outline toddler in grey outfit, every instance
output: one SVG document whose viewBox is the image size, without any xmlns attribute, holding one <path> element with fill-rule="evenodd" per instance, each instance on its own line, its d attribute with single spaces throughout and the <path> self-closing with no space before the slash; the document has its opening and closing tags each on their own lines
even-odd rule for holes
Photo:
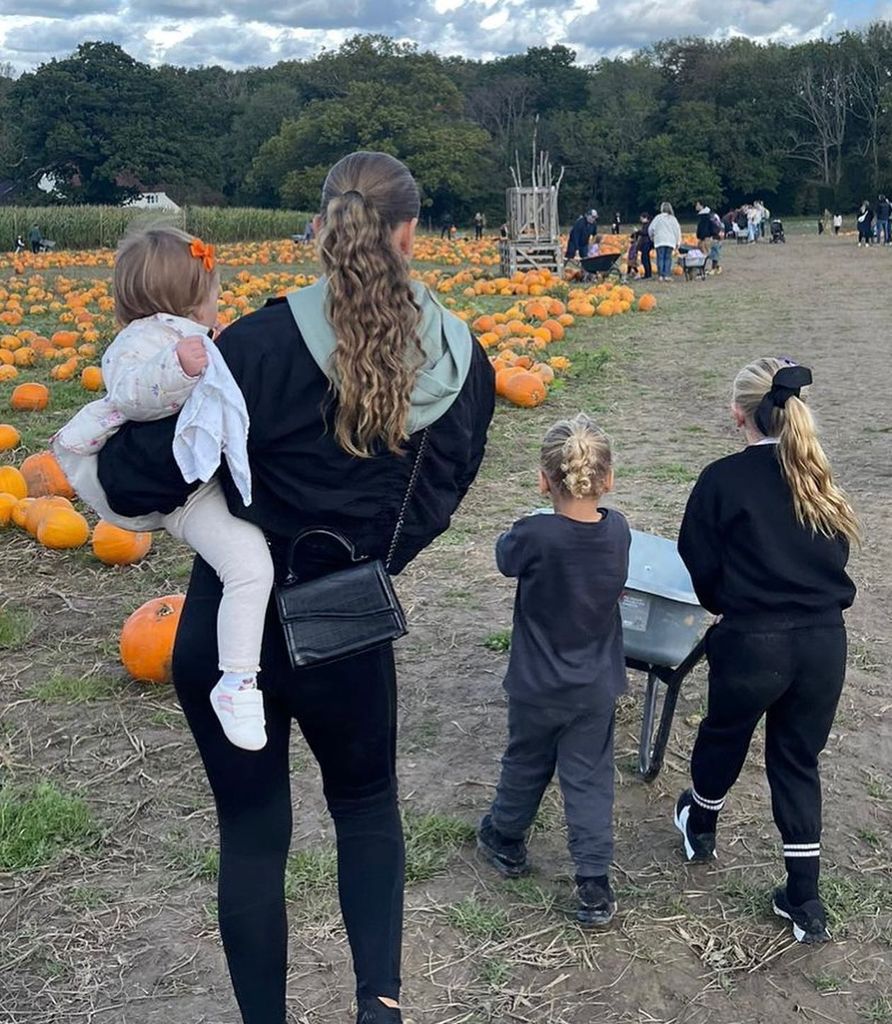
<svg viewBox="0 0 892 1024">
<path fill-rule="evenodd" d="M 613 854 L 612 826 L 614 779 L 613 740 L 616 697 L 625 690 L 626 680 L 619 600 L 627 578 L 630 530 L 622 514 L 598 506 L 614 482 L 609 438 L 587 416 L 581 413 L 572 420 L 558 422 L 547 432 L 541 451 L 540 492 L 551 497 L 555 515 L 528 515 L 500 537 L 495 551 L 500 572 L 518 580 L 510 662 L 504 684 L 508 697 L 508 741 L 495 800 L 478 831 L 478 849 L 504 877 L 517 877 L 529 871 L 525 841 L 545 790 L 557 769 L 564 800 L 571 857 L 574 863 L 579 904 L 576 919 L 585 926 L 606 925 L 617 907 L 608 877 Z"/>
</svg>

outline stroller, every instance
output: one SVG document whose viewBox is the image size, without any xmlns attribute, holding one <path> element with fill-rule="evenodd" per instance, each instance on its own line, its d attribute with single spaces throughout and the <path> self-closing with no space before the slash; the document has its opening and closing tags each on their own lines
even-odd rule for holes
<svg viewBox="0 0 892 1024">
<path fill-rule="evenodd" d="M 785 244 L 785 235 L 783 223 L 780 219 L 775 218 L 771 221 L 770 228 L 770 243 L 781 243 Z"/>
</svg>

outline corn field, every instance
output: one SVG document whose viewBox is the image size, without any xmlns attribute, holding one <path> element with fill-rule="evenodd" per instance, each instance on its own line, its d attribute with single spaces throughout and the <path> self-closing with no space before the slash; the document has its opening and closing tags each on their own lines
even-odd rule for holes
<svg viewBox="0 0 892 1024">
<path fill-rule="evenodd" d="M 45 239 L 53 240 L 59 249 L 86 249 L 116 246 L 121 237 L 132 227 L 163 223 L 174 224 L 214 244 L 247 241 L 261 241 L 286 238 L 303 231 L 310 214 L 290 210 L 214 207 L 185 207 L 179 211 L 153 211 L 139 208 L 104 206 L 62 206 L 30 207 L 0 206 L 0 251 L 13 249 L 18 234 L 28 243 L 28 232 L 33 225 L 37 225 Z"/>
</svg>

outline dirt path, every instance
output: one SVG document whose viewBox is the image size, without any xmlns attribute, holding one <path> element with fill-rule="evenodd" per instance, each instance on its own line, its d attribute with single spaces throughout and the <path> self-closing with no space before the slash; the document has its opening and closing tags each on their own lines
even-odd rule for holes
<svg viewBox="0 0 892 1024">
<path fill-rule="evenodd" d="M 665 287 L 655 314 L 590 324 L 591 340 L 573 345 L 578 376 L 538 411 L 497 413 L 486 468 L 451 530 L 400 582 L 414 628 L 401 649 L 401 781 L 411 828 L 405 967 L 407 1017 L 418 1024 L 762 1023 L 766 1022 L 892 1022 L 892 683 L 889 527 L 892 359 L 882 302 L 892 270 L 892 252 L 858 252 L 850 242 L 793 237 L 787 246 L 726 247 L 726 273 L 718 280 Z M 686 683 L 663 774 L 649 787 L 635 773 L 641 680 L 635 677 L 619 717 L 616 876 L 622 912 L 605 935 L 584 935 L 570 921 L 571 887 L 557 796 L 549 791 L 532 841 L 537 874 L 521 883 L 500 883 L 476 860 L 468 833 L 493 793 L 505 719 L 500 683 L 506 657 L 485 645 L 510 626 L 512 588 L 495 573 L 491 545 L 500 530 L 535 503 L 535 452 L 545 424 L 580 407 L 595 411 L 614 438 L 620 469 L 614 502 L 638 528 L 674 535 L 690 485 L 703 465 L 738 444 L 726 414 L 729 383 L 739 365 L 759 354 L 789 355 L 814 367 L 813 400 L 839 480 L 853 493 L 868 539 L 852 566 L 861 594 L 849 620 L 853 654 L 848 686 L 825 759 L 825 881 L 838 941 L 814 952 L 790 945 L 786 932 L 767 914 L 768 896 L 781 867 L 757 742 L 721 823 L 720 860 L 713 869 L 686 869 L 669 819 L 704 700 L 702 672 Z M 182 550 L 164 544 L 140 579 L 34 557 L 24 542 L 3 540 L 3 593 L 33 616 L 28 644 L 8 655 L 9 677 L 0 710 L 0 767 L 20 783 L 44 778 L 83 794 L 102 830 L 99 842 L 50 869 L 0 877 L 0 1022 L 14 1024 L 125 1021 L 129 1024 L 236 1024 L 234 1008 L 213 923 L 214 822 L 200 768 L 172 696 L 120 683 L 113 650 L 117 624 L 139 595 L 183 588 L 186 563 Z M 334 899 L 331 837 L 311 760 L 295 741 L 295 847 L 305 852 L 291 863 L 291 1010 L 296 1021 L 318 1024 L 349 1021 L 349 958 Z M 61 667 L 115 687 L 73 704 L 65 688 L 40 688 Z"/>
</svg>

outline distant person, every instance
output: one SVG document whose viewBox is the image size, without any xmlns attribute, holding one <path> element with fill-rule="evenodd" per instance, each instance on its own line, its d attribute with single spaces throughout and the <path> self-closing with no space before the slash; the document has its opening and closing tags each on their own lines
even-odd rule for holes
<svg viewBox="0 0 892 1024">
<path fill-rule="evenodd" d="M 842 215 L 838 213 L 834 213 L 832 220 L 833 232 L 834 236 L 838 236 L 842 227 L 843 221 Z"/>
<path fill-rule="evenodd" d="M 441 220 L 440 238 L 451 238 L 452 232 L 454 225 L 453 217 L 450 211 L 442 215 Z"/>
<path fill-rule="evenodd" d="M 618 211 L 614 213 L 613 223 L 612 226 L 613 234 L 617 235 L 620 234 L 621 228 L 621 215 Z"/>
<path fill-rule="evenodd" d="M 32 253 L 36 254 L 40 251 L 43 239 L 41 231 L 38 225 L 34 224 L 29 231 L 29 242 Z"/>
<path fill-rule="evenodd" d="M 547 431 L 540 452 L 539 491 L 551 500 L 554 514 L 532 514 L 516 522 L 496 543 L 496 561 L 501 574 L 517 580 L 512 647 L 504 687 L 508 695 L 508 739 L 495 798 L 478 829 L 478 851 L 503 877 L 516 878 L 529 873 L 526 840 L 546 789 L 556 769 L 564 798 L 569 850 L 575 869 L 578 923 L 586 927 L 605 926 L 617 912 L 609 875 L 613 858 L 614 742 L 616 700 L 627 687 L 619 603 L 627 575 L 631 536 L 627 521 L 620 512 L 600 506 L 601 499 L 612 489 L 614 476 L 609 438 L 582 412 L 573 419 L 557 422 Z"/>
<path fill-rule="evenodd" d="M 697 201 L 695 204 L 695 210 L 697 217 L 696 235 L 698 242 L 707 239 L 711 239 L 715 233 L 715 228 L 713 222 L 713 213 L 709 206 Z"/>
<path fill-rule="evenodd" d="M 15 254 L 19 254 L 25 250 L 25 244 L 24 240 L 20 234 L 16 236 L 15 247 Z"/>
<path fill-rule="evenodd" d="M 586 255 L 589 242 L 592 236 L 597 233 L 598 215 L 597 210 L 593 208 L 587 211 L 576 220 L 570 232 L 565 258 L 569 260 L 577 257 L 581 258 Z"/>
<path fill-rule="evenodd" d="M 637 250 L 643 271 L 643 275 L 645 279 L 651 279 L 653 275 L 652 267 L 651 254 L 653 250 L 653 242 L 649 234 L 650 216 L 648 213 L 642 212 L 639 218 L 638 239 L 638 245 Z"/>
<path fill-rule="evenodd" d="M 600 235 L 593 235 L 586 249 L 586 256 L 589 258 L 593 258 L 599 256 L 601 251 L 601 245 L 603 241 L 603 237 Z"/>
<path fill-rule="evenodd" d="M 817 223 L 818 233 L 819 236 L 823 235 L 825 231 L 825 222 L 823 216 L 819 216 Z"/>
<path fill-rule="evenodd" d="M 682 244 L 682 235 L 681 228 L 670 203 L 665 202 L 661 204 L 660 212 L 649 225 L 648 232 L 656 250 L 658 279 L 662 282 L 667 282 L 671 281 L 672 263 L 672 253 Z"/>
<path fill-rule="evenodd" d="M 475 239 L 480 241 L 483 237 L 485 222 L 485 218 L 482 212 L 478 211 L 474 216 L 474 223 Z"/>
<path fill-rule="evenodd" d="M 869 203 L 865 199 L 860 208 L 857 220 L 858 230 L 858 247 L 862 247 L 862 245 L 869 247 L 871 243 L 873 218 L 874 215 Z"/>
<path fill-rule="evenodd" d="M 766 233 L 766 226 L 770 221 L 770 211 L 760 199 L 757 203 L 761 214 L 760 223 L 760 229 L 761 237 L 764 238 Z"/>
<path fill-rule="evenodd" d="M 308 220 L 306 224 L 302 239 L 303 242 L 308 243 L 314 240 L 315 234 L 312 220 Z"/>
<path fill-rule="evenodd" d="M 892 234 L 890 234 L 890 216 L 892 216 L 892 205 L 888 199 L 883 193 L 879 195 L 876 210 L 876 236 L 878 243 L 888 245 L 892 239 Z"/>
<path fill-rule="evenodd" d="M 507 222 L 503 222 L 499 230 L 500 239 L 504 241 L 508 239 L 509 235 L 509 228 Z"/>
<path fill-rule="evenodd" d="M 639 264 L 638 250 L 640 242 L 640 235 L 638 231 L 632 231 L 629 236 L 629 244 L 627 252 L 627 275 L 630 277 L 637 277 Z"/>
</svg>

